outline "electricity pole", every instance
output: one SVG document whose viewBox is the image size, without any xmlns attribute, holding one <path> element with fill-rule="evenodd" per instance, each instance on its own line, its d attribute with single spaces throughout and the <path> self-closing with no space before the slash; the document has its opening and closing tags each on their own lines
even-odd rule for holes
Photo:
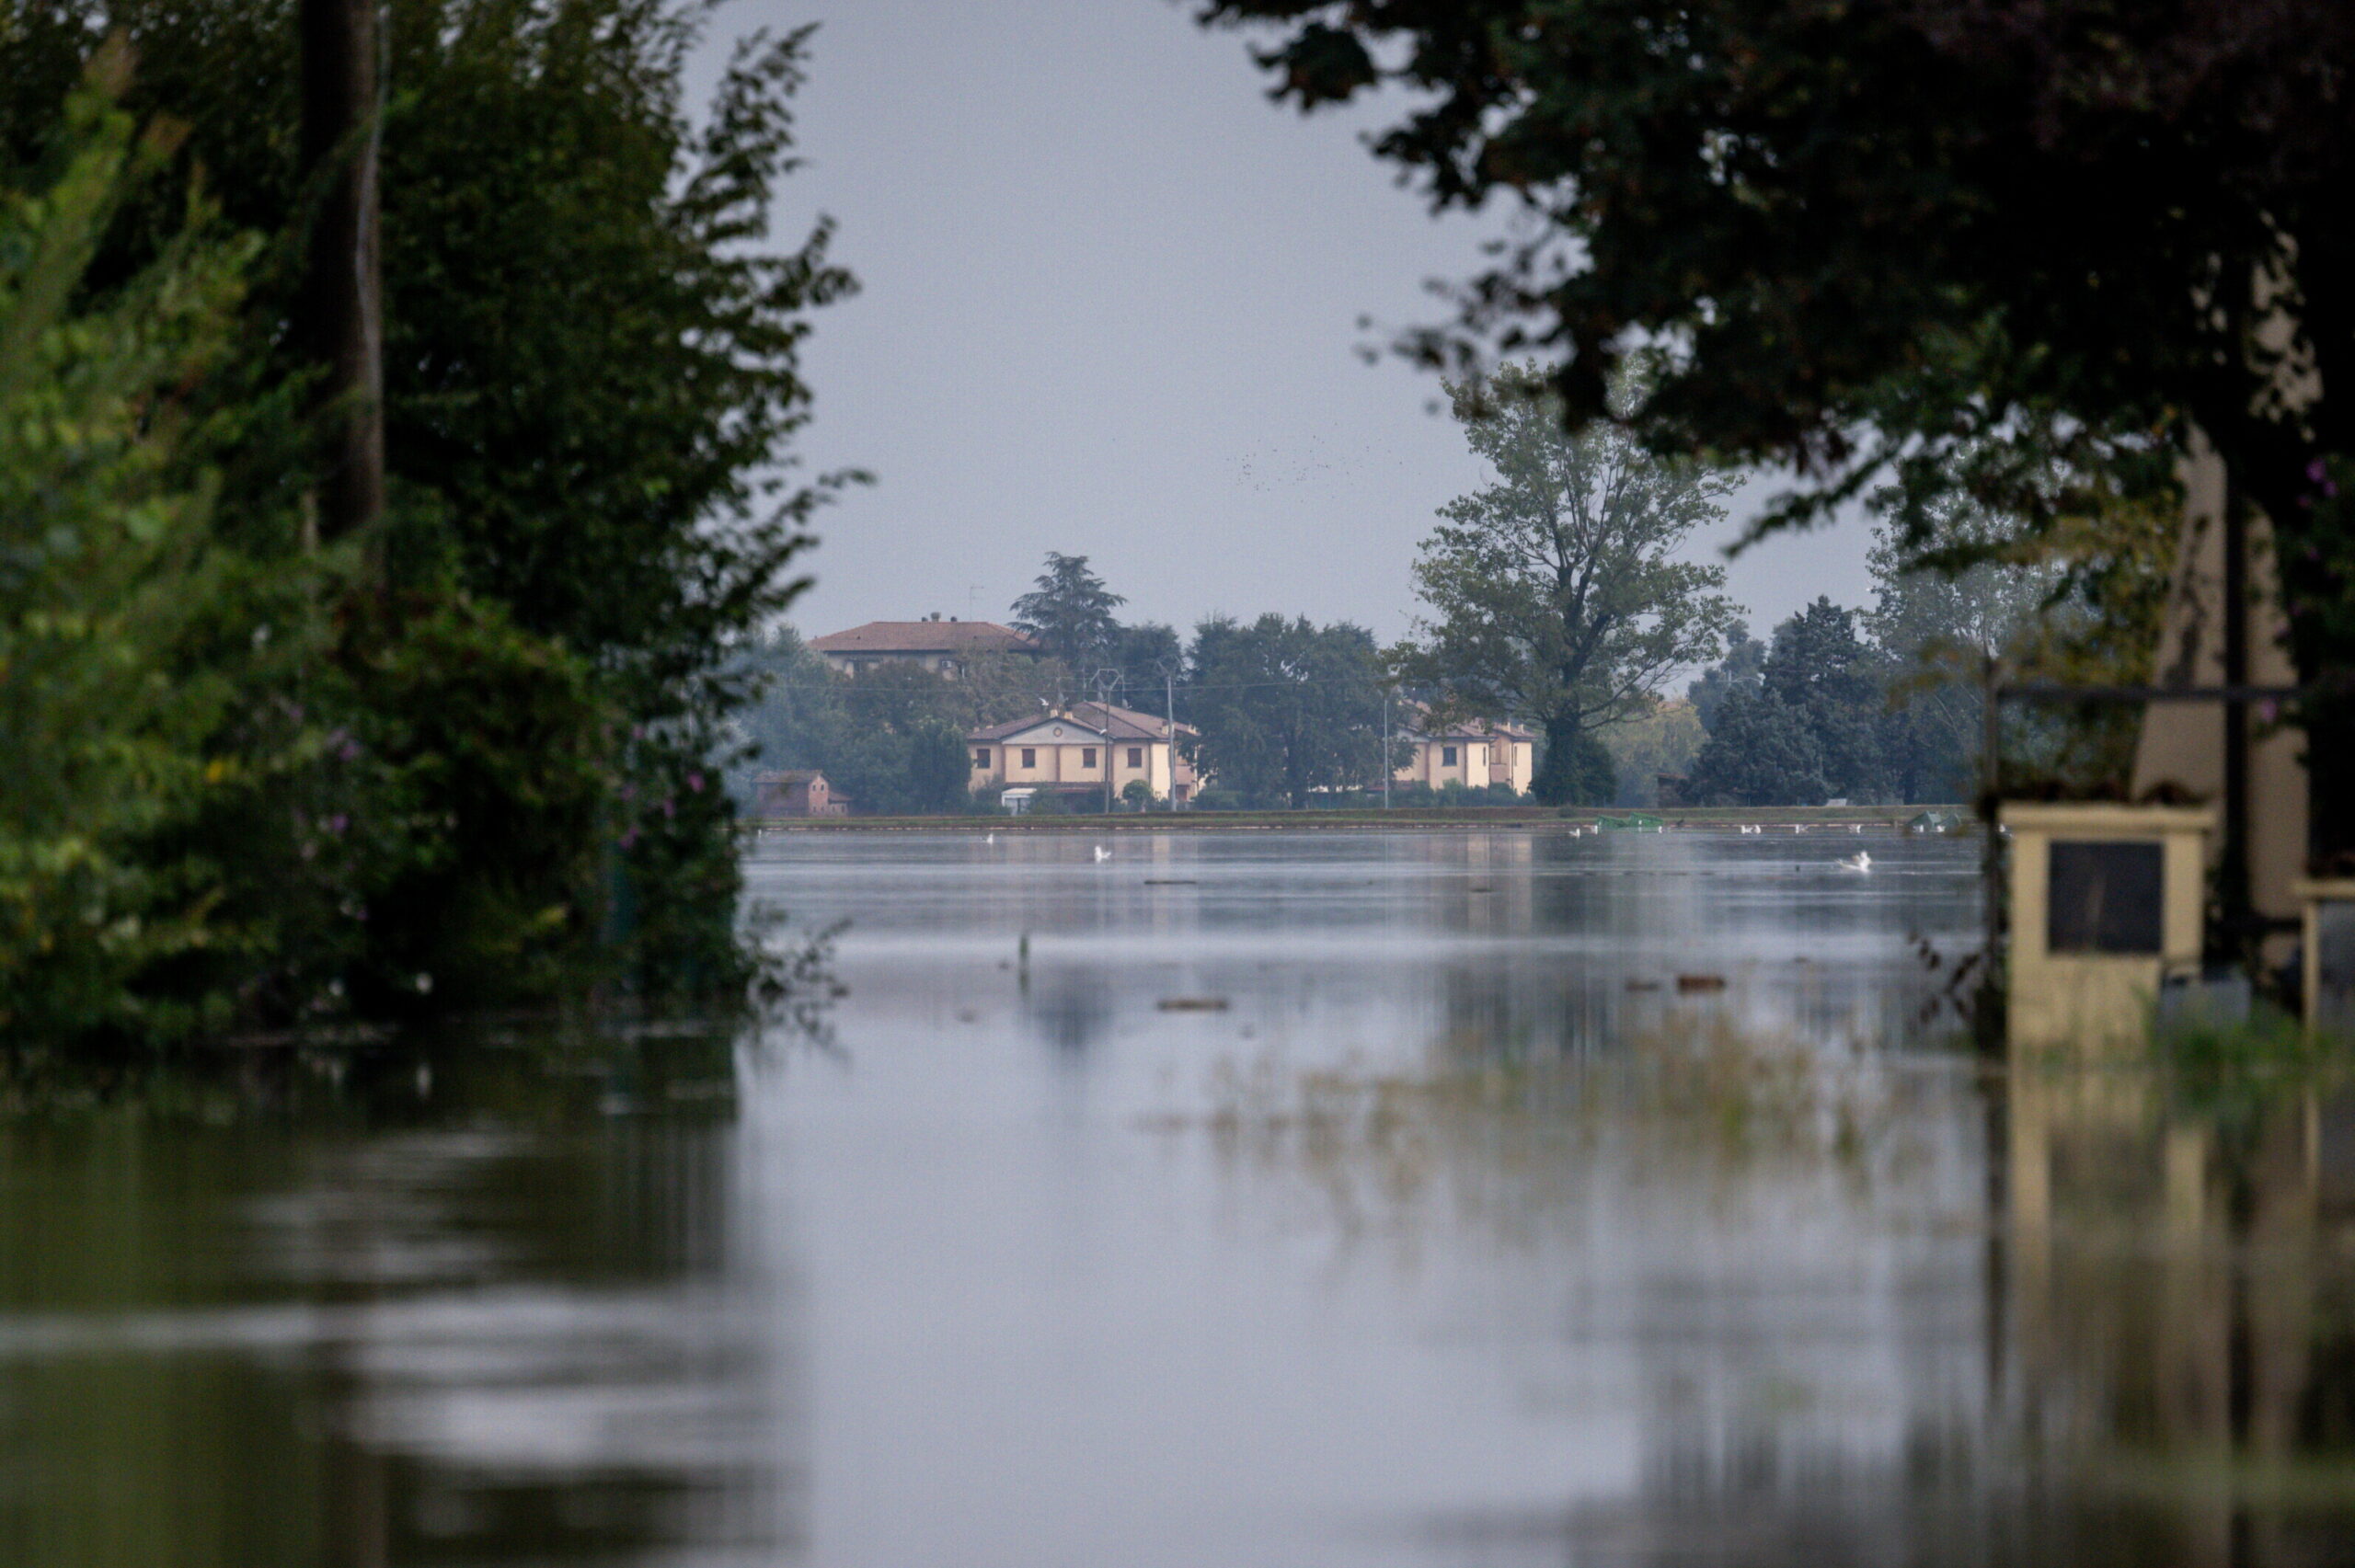
<svg viewBox="0 0 2355 1568">
<path fill-rule="evenodd" d="M 1383 807 L 1385 812 L 1391 808 L 1391 789 L 1394 771 L 1391 735 L 1391 712 L 1394 689 L 1384 686 L 1383 748 L 1381 762 L 1383 795 Z"/>
<path fill-rule="evenodd" d="M 1170 785 L 1170 808 L 1173 812 L 1177 804 L 1176 790 L 1176 764 L 1178 757 L 1174 721 L 1174 677 L 1180 661 L 1164 658 L 1156 660 L 1156 667 L 1165 679 L 1165 733 L 1166 740 Z"/>
<path fill-rule="evenodd" d="M 366 530 L 383 515 L 385 491 L 378 166 L 381 97 L 378 0 L 301 0 L 301 150 L 304 176 L 319 189 L 297 309 L 304 349 L 323 372 L 314 406 L 323 424 L 323 475 L 318 498 L 320 533 L 330 541 Z"/>
<path fill-rule="evenodd" d="M 1105 810 L 1108 815 L 1113 810 L 1113 750 L 1111 731 L 1109 692 L 1120 685 L 1122 678 L 1120 670 L 1099 669 L 1094 678 L 1099 708 L 1099 731 L 1103 743 Z"/>
</svg>

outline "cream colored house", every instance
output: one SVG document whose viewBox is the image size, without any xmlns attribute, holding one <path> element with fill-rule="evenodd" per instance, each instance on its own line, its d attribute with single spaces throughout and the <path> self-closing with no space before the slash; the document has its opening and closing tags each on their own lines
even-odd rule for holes
<svg viewBox="0 0 2355 1568">
<path fill-rule="evenodd" d="M 1026 635 L 994 623 L 945 619 L 936 614 L 916 622 L 875 622 L 810 639 L 808 646 L 837 670 L 853 675 L 885 663 L 914 663 L 953 680 L 972 658 L 984 654 L 1015 653 L 1037 658 L 1044 651 L 1038 642 Z"/>
<path fill-rule="evenodd" d="M 1510 723 L 1470 720 L 1426 734 L 1411 728 L 1404 738 L 1413 749 L 1409 761 L 1394 774 L 1395 784 L 1424 783 L 1435 790 L 1453 780 L 1470 788 L 1506 784 L 1517 792 L 1526 793 L 1534 777 L 1534 734 Z"/>
<path fill-rule="evenodd" d="M 1183 805 L 1198 792 L 1200 784 L 1190 762 L 1180 751 L 1197 733 L 1190 726 L 1177 725 L 1174 747 L 1168 725 L 1158 716 L 1097 703 L 1083 703 L 979 730 L 967 735 L 972 788 L 1031 787 L 1059 793 L 1102 792 L 1108 778 L 1116 801 L 1132 781 L 1143 780 L 1156 799 Z"/>
</svg>

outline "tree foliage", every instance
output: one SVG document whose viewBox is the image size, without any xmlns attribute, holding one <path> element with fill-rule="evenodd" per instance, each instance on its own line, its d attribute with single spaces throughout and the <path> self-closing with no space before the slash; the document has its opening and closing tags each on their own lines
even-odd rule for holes
<svg viewBox="0 0 2355 1568">
<path fill-rule="evenodd" d="M 2325 492 L 2355 448 L 2355 206 L 2346 201 L 2355 136 L 2345 84 L 2355 72 L 2355 11 L 2336 0 L 2194 0 L 2165 6 L 2092 0 L 1956 7 L 1903 1 L 1624 4 L 1587 0 L 1210 0 L 1207 17 L 1281 29 L 1260 59 L 1304 109 L 1402 84 L 1410 108 L 1373 142 L 1442 207 L 1510 196 L 1528 215 L 1493 267 L 1461 288 L 1456 324 L 1414 339 L 1417 351 L 1453 361 L 1484 342 L 1543 345 L 1573 423 L 1607 415 L 1613 367 L 1645 344 L 1670 344 L 1668 362 L 1630 422 L 1653 449 L 1789 464 L 1807 483 L 1763 523 L 1806 521 L 1890 477 L 1909 495 L 1908 545 L 1936 527 L 1926 498 L 1959 487 L 1985 507 L 2042 526 L 2165 486 L 2168 456 L 2203 434 L 2277 531 L 2296 666 L 2310 683 L 2355 667 L 2355 635 L 2332 611 L 2355 593 L 2355 534 Z M 2305 715 L 2317 803 L 2355 798 L 2355 725 L 2344 696 L 2317 699 Z M 2355 851 L 2355 816 L 2325 811 L 2326 846 Z"/>
<path fill-rule="evenodd" d="M 202 441 L 180 389 L 204 377 L 229 352 L 250 246 L 192 236 L 159 258 L 102 304 L 77 304 L 75 296 L 105 222 L 129 185 L 168 155 L 167 136 L 140 137 L 113 97 L 126 62 L 117 50 L 69 102 L 61 170 L 45 190 L 0 200 L 0 743 L 13 762 L 0 773 L 0 1030 L 29 1038 L 126 1021 L 130 980 L 144 968 L 201 946 L 217 935 L 197 868 L 142 853 L 143 842 L 225 777 L 204 751 L 236 687 L 220 669 L 177 680 L 177 660 L 231 589 L 212 533 L 214 477 L 185 467 L 183 452 Z"/>
<path fill-rule="evenodd" d="M 1120 627 L 1113 612 L 1126 601 L 1123 596 L 1112 593 L 1088 567 L 1088 558 L 1049 552 L 1045 569 L 1035 581 L 1034 590 L 1017 598 L 1012 606 L 1015 628 L 1037 638 L 1049 652 L 1067 663 L 1083 681 L 1088 681 L 1113 658 Z"/>
<path fill-rule="evenodd" d="M 1816 803 L 1832 796 L 1861 801 L 1880 798 L 1890 786 L 1881 735 L 1885 689 L 1878 652 L 1859 635 L 1856 614 L 1821 597 L 1776 628 L 1755 692 L 1737 692 L 1724 698 L 1688 780 L 1696 799 L 1745 805 Z"/>
<path fill-rule="evenodd" d="M 848 289 L 820 229 L 783 252 L 764 241 L 777 180 L 791 167 L 789 109 L 807 35 L 750 39 L 736 51 L 701 121 L 688 115 L 680 83 L 708 9 L 688 0 L 417 0 L 391 7 L 382 185 L 391 511 L 380 532 L 342 552 L 307 549 L 303 512 L 316 458 L 301 418 L 307 369 L 288 330 L 304 211 L 298 148 L 294 0 L 33 0 L 0 11 L 11 67 L 0 79 L 0 185 L 34 188 L 80 155 L 87 116 L 60 127 L 56 108 L 106 28 L 120 28 L 141 68 L 113 81 L 128 119 L 183 127 L 160 172 L 109 201 L 79 251 L 65 308 L 99 322 L 214 254 L 190 221 L 192 189 L 220 212 L 216 233 L 255 235 L 241 303 L 209 330 L 218 349 L 138 403 L 137 459 L 157 504 L 124 511 L 121 527 L 187 514 L 166 555 L 228 585 L 210 595 L 196 577 L 156 601 L 184 629 L 155 621 L 124 670 L 164 657 L 205 788 L 184 799 L 155 772 L 141 808 L 155 825 L 123 862 L 211 921 L 211 935 L 151 954 L 126 984 L 134 1029 L 322 1020 L 353 1010 L 542 1002 L 623 977 L 649 993 L 739 977 L 732 834 L 711 761 L 721 715 L 739 692 L 731 645 L 790 600 L 807 520 L 833 483 L 797 481 L 787 448 L 810 407 L 797 361 L 810 310 Z M 78 567 L 37 562 L 28 591 L 56 595 Z M 149 569 L 127 548 L 109 555 L 131 578 Z M 94 691 L 72 705 L 86 724 L 103 704 Z"/>
<path fill-rule="evenodd" d="M 1380 782 L 1383 767 L 1383 663 L 1371 633 L 1346 623 L 1319 627 L 1305 618 L 1268 613 L 1248 624 L 1216 616 L 1199 624 L 1189 656 L 1192 718 L 1200 732 L 1199 764 L 1223 790 L 1255 805 L 1306 807 L 1314 792 L 1357 788 Z"/>
<path fill-rule="evenodd" d="M 1570 763 L 1584 754 L 1579 737 L 1635 712 L 1674 670 L 1714 658 L 1737 612 L 1722 593 L 1724 568 L 1675 559 L 1695 528 L 1719 521 L 1731 479 L 1689 463 L 1652 459 L 1615 429 L 1565 435 L 1560 410 L 1533 366 L 1452 387 L 1454 410 L 1473 450 L 1496 474 L 1493 483 L 1441 509 L 1442 523 L 1421 547 L 1414 576 L 1427 612 L 1398 661 L 1407 681 L 1437 693 L 1441 707 L 1542 725 L 1548 739 L 1534 793 L 1556 804 L 1578 798 Z"/>
<path fill-rule="evenodd" d="M 1740 692 L 1754 692 L 1761 682 L 1761 671 L 1767 651 L 1766 645 L 1751 636 L 1747 624 L 1738 624 L 1729 632 L 1724 656 L 1688 685 L 1686 695 L 1703 729 L 1713 727 L 1717 714 L 1727 698 Z"/>
</svg>

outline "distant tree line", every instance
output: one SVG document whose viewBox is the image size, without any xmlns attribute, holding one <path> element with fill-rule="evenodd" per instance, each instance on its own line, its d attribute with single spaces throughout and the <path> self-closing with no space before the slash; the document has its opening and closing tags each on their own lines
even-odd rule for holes
<svg viewBox="0 0 2355 1568">
<path fill-rule="evenodd" d="M 1512 367 L 1453 385 L 1455 413 L 1493 482 L 1444 506 L 1414 566 L 1424 612 L 1404 642 L 1384 648 L 1364 627 L 1273 614 L 1205 617 L 1186 640 L 1169 624 L 1120 619 L 1124 603 L 1081 555 L 1053 552 L 1010 614 L 1046 657 L 992 656 L 948 681 L 909 663 L 844 677 L 784 633 L 755 655 L 776 693 L 743 723 L 766 765 L 821 768 L 861 811 L 944 811 L 993 806 L 966 800 L 959 741 L 976 728 L 1095 696 L 1195 727 L 1193 761 L 1211 780 L 1197 806 L 1298 808 L 1364 798 L 1409 757 L 1407 732 L 1485 721 L 1524 724 L 1539 735 L 1532 798 L 1561 807 L 1656 805 L 1658 778 L 1675 775 L 1689 803 L 1749 805 L 1967 800 L 1979 786 L 1986 662 L 2097 680 L 2136 680 L 2154 638 L 2167 553 L 2164 518 L 2145 508 L 2075 523 L 2066 535 L 2024 542 L 1958 500 L 1938 532 L 1984 545 L 1967 567 L 1906 548 L 1896 491 L 1878 493 L 1872 606 L 1852 611 L 1820 598 L 1757 641 L 1723 591 L 1724 568 L 1682 559 L 1696 529 L 1724 520 L 1725 475 L 1649 456 L 1611 426 L 1566 435 L 1558 405 L 1533 368 Z M 2006 715 L 2004 734 L 2014 777 L 2039 771 L 2095 789 L 2123 774 L 2131 734 L 2115 715 Z M 1394 787 L 1393 799 L 1490 803 L 1518 799 L 1510 784 Z"/>
</svg>

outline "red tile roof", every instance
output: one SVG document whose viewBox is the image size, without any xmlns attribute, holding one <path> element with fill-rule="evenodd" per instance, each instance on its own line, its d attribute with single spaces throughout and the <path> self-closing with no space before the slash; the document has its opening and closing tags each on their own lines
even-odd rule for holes
<svg viewBox="0 0 2355 1568">
<path fill-rule="evenodd" d="M 982 621 L 925 620 L 911 622 L 879 621 L 811 639 L 807 646 L 822 654 L 971 654 L 988 652 L 1040 653 L 1039 642 L 1009 627 Z"/>
</svg>

